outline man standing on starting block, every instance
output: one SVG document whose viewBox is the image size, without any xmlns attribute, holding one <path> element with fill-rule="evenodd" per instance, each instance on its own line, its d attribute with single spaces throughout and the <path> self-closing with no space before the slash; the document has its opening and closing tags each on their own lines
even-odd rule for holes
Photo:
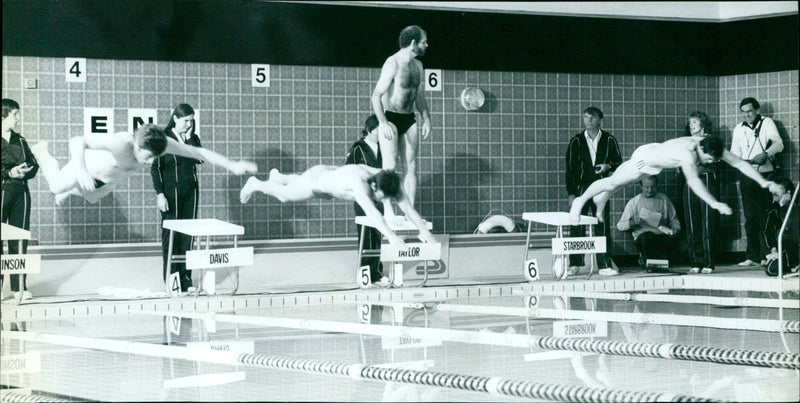
<svg viewBox="0 0 800 403">
<path fill-rule="evenodd" d="M 710 206 L 724 215 L 732 215 L 732 210 L 728 205 L 715 199 L 704 186 L 697 173 L 697 165 L 715 162 L 720 159 L 755 181 L 763 188 L 775 188 L 775 183 L 767 180 L 747 162 L 737 157 L 725 149 L 722 140 L 717 136 L 699 137 L 692 136 L 676 138 L 660 143 L 645 144 L 636 149 L 629 160 L 624 162 L 610 177 L 598 180 L 590 185 L 582 195 L 574 199 L 570 209 L 571 223 L 578 223 L 583 206 L 589 199 L 593 200 L 597 207 L 596 217 L 602 221 L 604 207 L 611 195 L 622 186 L 638 181 L 646 176 L 659 174 L 663 169 L 682 168 L 687 184 L 693 192 Z"/>
<path fill-rule="evenodd" d="M 409 202 L 413 207 L 417 187 L 416 168 L 416 156 L 419 142 L 418 127 L 414 111 L 415 107 L 420 114 L 423 139 L 427 139 L 431 131 L 431 121 L 425 97 L 424 76 L 423 64 L 416 58 L 424 55 L 428 46 L 426 33 L 420 26 L 412 25 L 403 29 L 399 36 L 399 50 L 387 58 L 381 70 L 381 74 L 371 97 L 373 110 L 379 121 L 378 127 L 380 148 L 383 154 L 382 167 L 386 170 L 395 170 L 398 154 L 405 171 L 404 184 Z M 384 200 L 384 214 L 391 216 L 393 212 L 390 201 Z"/>
<path fill-rule="evenodd" d="M 373 203 L 373 201 L 381 202 L 394 200 L 407 217 L 419 230 L 419 238 L 426 243 L 438 243 L 426 227 L 425 222 L 410 202 L 400 182 L 399 174 L 359 164 L 340 166 L 316 165 L 301 174 L 282 174 L 276 169 L 271 169 L 269 180 L 261 181 L 254 177 L 249 178 L 239 194 L 241 203 L 247 203 L 255 191 L 273 196 L 282 202 L 297 202 L 318 198 L 329 199 L 334 198 L 356 202 L 374 223 L 376 228 L 383 234 L 392 245 L 402 249 L 406 248 L 404 241 L 389 227 L 383 217 Z"/>
</svg>

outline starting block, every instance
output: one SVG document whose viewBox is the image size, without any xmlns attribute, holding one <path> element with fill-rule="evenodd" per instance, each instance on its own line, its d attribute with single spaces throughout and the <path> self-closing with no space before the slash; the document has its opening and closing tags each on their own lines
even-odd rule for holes
<svg viewBox="0 0 800 403">
<path fill-rule="evenodd" d="M 524 276 L 530 281 L 538 280 L 538 264 L 535 259 L 528 260 L 529 252 L 533 247 L 530 242 L 532 221 L 556 226 L 556 235 L 551 244 L 554 259 L 552 269 L 556 280 L 566 279 L 569 263 L 568 254 L 590 254 L 590 270 L 586 279 L 591 277 L 597 266 L 595 254 L 606 252 L 606 237 L 593 237 L 593 225 L 598 224 L 598 220 L 596 217 L 581 215 L 577 225 L 584 225 L 588 227 L 587 237 L 571 238 L 565 236 L 565 227 L 573 225 L 568 212 L 529 212 L 523 214 L 522 218 L 528 222 L 525 252 Z"/>
<path fill-rule="evenodd" d="M 0 275 L 36 274 L 40 273 L 41 267 L 41 254 L 4 254 L 0 256 L 1 264 Z M 31 232 L 2 222 L 1 228 L 2 232 L 1 240 L 10 242 L 15 241 L 19 242 L 19 251 L 23 252 L 23 241 L 31 240 Z M 20 276 L 18 279 L 19 285 L 19 290 L 23 291 L 23 280 Z M 21 302 L 23 293 L 20 292 L 17 301 L 18 305 Z"/>
<path fill-rule="evenodd" d="M 193 239 L 200 239 L 198 246 L 202 243 L 202 237 L 205 237 L 205 249 L 198 249 L 187 251 L 185 256 L 168 254 L 166 266 L 171 268 L 173 263 L 185 262 L 187 270 L 201 270 L 201 279 L 195 291 L 196 297 L 203 288 L 210 295 L 215 293 L 215 277 L 212 271 L 207 279 L 206 269 L 233 268 L 235 275 L 234 288 L 230 295 L 235 294 L 238 288 L 240 266 L 249 266 L 253 264 L 253 247 L 238 248 L 238 236 L 244 235 L 244 227 L 216 219 L 184 219 L 182 220 L 163 220 L 163 227 L 170 230 L 168 251 L 172 251 L 174 235 L 176 231 L 193 237 L 192 245 L 196 244 Z M 211 240 L 212 236 L 233 236 L 233 248 L 219 249 L 210 249 Z M 180 289 L 180 284 L 173 284 L 172 278 L 178 279 L 176 275 L 171 276 L 167 272 L 167 290 L 170 296 L 175 296 Z"/>
<path fill-rule="evenodd" d="M 388 270 L 388 276 L 393 286 L 403 286 L 403 266 L 402 262 L 435 261 L 441 258 L 442 243 L 407 243 L 405 249 L 398 248 L 386 243 L 382 244 L 380 250 L 373 250 L 363 249 L 366 227 L 375 228 L 374 220 L 366 216 L 357 216 L 355 220 L 356 224 L 362 225 L 357 260 L 359 266 L 359 285 L 363 288 L 369 287 L 371 283 L 369 266 L 360 267 L 362 257 L 379 257 L 384 264 L 384 270 Z M 399 236 L 404 239 L 418 234 L 418 228 L 404 216 L 397 216 L 393 217 L 383 217 L 387 225 Z M 424 286 L 428 277 L 428 264 L 424 268 L 423 280 L 416 286 Z M 425 225 L 428 230 L 432 230 L 432 223 L 426 220 Z"/>
</svg>

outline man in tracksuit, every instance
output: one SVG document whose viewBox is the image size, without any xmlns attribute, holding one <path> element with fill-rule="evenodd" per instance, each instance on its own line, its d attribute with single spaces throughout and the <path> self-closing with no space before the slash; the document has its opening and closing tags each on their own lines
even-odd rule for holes
<svg viewBox="0 0 800 403">
<path fill-rule="evenodd" d="M 607 177 L 622 163 L 621 153 L 615 137 L 606 131 L 600 129 L 604 113 L 598 108 L 592 106 L 587 108 L 583 112 L 583 119 L 585 130 L 572 137 L 569 143 L 566 153 L 566 186 L 569 197 L 570 207 L 574 199 L 579 196 L 596 180 Z M 576 275 L 584 264 L 584 256 L 580 254 L 571 254 L 568 271 L 569 275 Z M 597 258 L 600 269 L 600 274 L 607 275 L 619 274 L 608 264 L 604 254 L 598 254 Z M 603 221 L 599 226 L 597 235 L 607 235 L 609 231 L 609 209 L 605 208 Z M 581 215 L 595 215 L 597 207 L 591 199 L 584 205 Z M 580 237 L 585 236 L 585 226 L 572 226 L 570 230 L 570 237 Z"/>
</svg>

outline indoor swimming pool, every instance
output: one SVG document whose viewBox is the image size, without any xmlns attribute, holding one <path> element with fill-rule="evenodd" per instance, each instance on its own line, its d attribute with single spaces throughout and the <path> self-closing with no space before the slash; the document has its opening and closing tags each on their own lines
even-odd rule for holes
<svg viewBox="0 0 800 403">
<path fill-rule="evenodd" d="M 654 275 L 627 276 L 612 280 L 529 283 L 260 295 L 187 297 L 170 300 L 104 300 L 27 304 L 12 310 L 4 303 L 2 342 L 3 366 L 2 384 L 17 388 L 3 390 L 5 400 L 38 398 L 75 400 L 308 401 L 627 401 L 662 400 L 797 401 L 800 341 L 797 292 L 725 290 L 743 278 Z"/>
</svg>

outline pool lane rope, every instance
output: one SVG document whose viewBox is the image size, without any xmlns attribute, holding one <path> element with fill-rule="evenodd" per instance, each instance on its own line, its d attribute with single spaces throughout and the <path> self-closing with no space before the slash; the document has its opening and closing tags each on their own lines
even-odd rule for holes
<svg viewBox="0 0 800 403">
<path fill-rule="evenodd" d="M 6 331 L 0 337 L 32 342 L 53 344 L 163 358 L 172 358 L 231 365 L 236 365 L 347 377 L 358 380 L 362 379 L 412 384 L 461 390 L 551 401 L 576 402 L 638 402 L 651 401 L 674 402 L 710 402 L 714 400 L 679 394 L 615 390 L 569 385 L 541 383 L 493 376 L 482 376 L 366 365 L 358 363 L 346 363 L 306 358 L 259 354 L 238 354 L 230 352 L 199 350 L 178 346 L 169 346 L 127 341 L 71 336 L 32 332 Z"/>
<path fill-rule="evenodd" d="M 545 291 L 527 292 L 519 292 L 518 295 L 545 296 L 557 296 L 598 299 L 645 302 L 661 302 L 695 304 L 702 304 L 739 307 L 754 307 L 775 308 L 800 309 L 800 300 L 796 299 L 777 299 L 746 297 L 731 297 L 671 294 L 644 294 L 630 293 L 582 292 L 567 291 L 551 292 Z"/>
<path fill-rule="evenodd" d="M 743 330 L 773 332 L 800 333 L 800 321 L 790 320 L 773 320 L 767 319 L 725 318 L 706 316 L 665 314 L 655 313 L 603 312 L 559 309 L 541 308 L 526 308 L 495 306 L 455 304 L 438 304 L 434 308 L 441 311 L 495 315 L 558 319 L 604 321 L 644 324 L 651 324 L 716 328 L 732 330 Z M 385 305 L 392 306 L 391 302 Z"/>
<path fill-rule="evenodd" d="M 24 403 L 35 402 L 72 402 L 75 400 L 71 400 L 40 395 L 24 393 L 15 391 L 12 389 L 6 389 L 1 391 L 0 392 L 0 399 L 3 403 L 18 402 Z"/>
<path fill-rule="evenodd" d="M 459 330 L 371 324 L 304 319 L 235 315 L 212 312 L 142 311 L 137 313 L 149 315 L 160 315 L 198 319 L 210 322 L 234 323 L 270 327 L 278 327 L 309 330 L 382 336 L 420 338 L 457 342 L 527 348 L 537 347 L 541 349 L 575 351 L 625 356 L 659 358 L 788 369 L 800 369 L 800 354 L 794 353 L 760 351 L 684 345 L 668 343 L 650 343 L 564 338 L 530 335 L 480 332 Z"/>
</svg>

